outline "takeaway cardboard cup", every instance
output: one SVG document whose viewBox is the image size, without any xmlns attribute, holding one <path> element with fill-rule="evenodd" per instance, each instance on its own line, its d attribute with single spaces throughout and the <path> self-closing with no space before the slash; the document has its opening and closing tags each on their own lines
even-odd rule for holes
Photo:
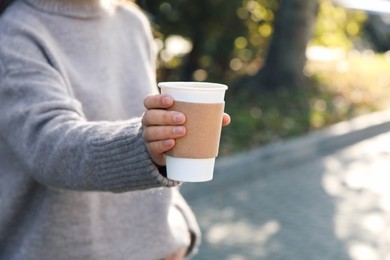
<svg viewBox="0 0 390 260">
<path fill-rule="evenodd" d="M 186 182 L 199 182 L 208 181 L 213 178 L 215 159 L 217 157 L 221 132 L 224 107 L 224 97 L 227 86 L 222 84 L 203 82 L 162 82 L 157 85 L 161 88 L 161 93 L 172 96 L 175 101 L 170 110 L 179 111 L 185 114 L 186 118 L 185 126 L 188 131 L 184 137 L 176 139 L 176 143 L 174 147 L 166 153 L 167 173 L 167 177 L 171 179 Z"/>
</svg>

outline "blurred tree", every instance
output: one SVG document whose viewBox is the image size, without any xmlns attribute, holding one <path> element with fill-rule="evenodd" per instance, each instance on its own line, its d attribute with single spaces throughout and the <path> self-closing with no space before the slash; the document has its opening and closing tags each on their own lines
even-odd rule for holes
<svg viewBox="0 0 390 260">
<path fill-rule="evenodd" d="M 357 47 L 355 45 L 361 45 L 362 39 L 364 35 L 362 34 L 365 22 L 367 17 L 365 13 L 361 11 L 351 10 L 346 9 L 340 6 L 334 5 L 332 0 L 319 0 L 320 6 L 314 29 L 314 34 L 309 45 L 314 45 L 341 49 L 347 51 Z"/>
<path fill-rule="evenodd" d="M 307 45 L 312 35 L 312 30 L 315 20 L 318 8 L 318 3 L 314 0 L 282 0 L 280 7 L 276 15 L 274 31 L 263 68 L 259 71 L 258 76 L 260 80 L 260 85 L 268 90 L 272 90 L 285 87 L 299 87 L 303 85 L 303 71 L 306 59 L 305 53 Z"/>
<path fill-rule="evenodd" d="M 366 21 L 364 29 L 366 34 L 370 41 L 373 47 L 373 49 L 379 52 L 385 52 L 390 50 L 390 31 L 389 27 L 390 23 L 390 19 L 388 15 L 370 14 L 372 15 L 368 15 L 367 21 Z"/>
<path fill-rule="evenodd" d="M 303 70 L 306 60 L 305 51 L 309 41 L 313 44 L 333 47 L 352 48 L 351 38 L 359 33 L 363 16 L 350 14 L 341 8 L 334 7 L 331 0 L 231 0 L 227 1 L 219 0 L 137 0 L 138 4 L 149 14 L 156 33 L 156 41 L 159 46 L 159 80 L 184 80 L 213 81 L 239 85 L 238 89 L 247 86 L 257 92 L 264 90 L 276 90 L 282 87 L 298 87 L 303 85 Z"/>
<path fill-rule="evenodd" d="M 246 26 L 236 15 L 236 11 L 241 4 L 241 0 L 231 0 L 227 1 L 217 0 L 200 0 L 196 1 L 186 0 L 142 0 L 139 4 L 149 13 L 158 33 L 157 37 L 163 42 L 162 51 L 166 47 L 167 39 L 173 35 L 179 35 L 183 37 L 191 43 L 192 47 L 189 53 L 183 56 L 165 58 L 161 56 L 163 64 L 162 69 L 163 77 L 170 79 L 191 80 L 195 77 L 201 80 L 207 79 L 220 80 L 222 75 L 228 70 L 232 52 L 233 44 L 236 38 L 246 31 Z"/>
<path fill-rule="evenodd" d="M 180 35 L 186 39 L 192 44 L 192 48 L 187 55 L 176 57 L 160 58 L 161 63 L 160 78 L 172 80 L 232 80 L 239 75 L 252 75 L 258 71 L 261 66 L 268 44 L 269 48 L 264 67 L 253 80 L 250 85 L 263 86 L 267 89 L 274 89 L 284 86 L 299 86 L 302 80 L 302 72 L 305 61 L 305 53 L 306 45 L 310 38 L 310 33 L 316 14 L 317 1 L 309 0 L 272 1 L 260 0 L 232 0 L 228 1 L 216 0 L 200 0 L 196 1 L 184 0 L 143 0 L 138 3 L 150 13 L 162 43 L 166 42 L 170 35 Z M 272 35 L 272 40 L 269 44 L 269 39 Z M 275 14 L 280 5 L 280 10 Z M 164 45 L 162 49 L 168 47 Z"/>
<path fill-rule="evenodd" d="M 160 61 L 160 78 L 164 80 L 196 80 L 231 81 L 236 77 L 258 69 L 259 57 L 261 57 L 271 35 L 274 13 L 278 5 L 278 0 L 199 0 L 195 1 L 185 0 L 143 0 L 137 2 L 149 13 L 157 32 L 156 37 L 161 40 Z M 188 54 L 173 57 L 169 55 L 165 57 L 169 37 L 173 35 L 179 35 L 192 44 L 192 48 Z"/>
</svg>

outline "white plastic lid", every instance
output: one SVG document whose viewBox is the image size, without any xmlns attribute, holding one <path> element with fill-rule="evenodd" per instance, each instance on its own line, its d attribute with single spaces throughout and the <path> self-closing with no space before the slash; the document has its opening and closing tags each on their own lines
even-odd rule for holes
<svg viewBox="0 0 390 260">
<path fill-rule="evenodd" d="M 205 103 L 224 103 L 224 99 L 225 91 L 229 88 L 225 85 L 217 83 L 201 82 L 162 82 L 157 85 L 161 88 L 161 93 L 166 94 L 172 96 L 175 100 L 184 102 Z"/>
</svg>

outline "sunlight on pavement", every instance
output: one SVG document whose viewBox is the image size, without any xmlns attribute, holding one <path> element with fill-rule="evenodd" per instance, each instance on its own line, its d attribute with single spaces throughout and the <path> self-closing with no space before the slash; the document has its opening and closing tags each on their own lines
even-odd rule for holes
<svg viewBox="0 0 390 260">
<path fill-rule="evenodd" d="M 250 224 L 246 222 L 239 222 L 225 223 L 217 224 L 211 227 L 207 234 L 207 238 L 209 242 L 213 244 L 217 243 L 234 244 L 240 243 L 243 244 L 251 243 L 256 244 L 263 244 L 268 241 L 270 237 L 279 231 L 280 227 L 279 222 L 271 220 L 266 223 L 260 226 L 255 226 Z"/>
<path fill-rule="evenodd" d="M 203 234 L 203 241 L 200 252 L 194 260 L 212 260 L 216 259 L 235 260 L 248 260 L 255 259 L 269 260 L 292 259 L 341 260 L 390 260 L 390 194 L 390 132 L 362 139 L 338 150 L 328 151 L 329 147 L 319 147 L 319 152 L 312 157 L 287 163 L 280 158 L 276 162 L 260 160 L 246 169 L 246 161 L 232 168 L 230 164 L 220 166 L 219 171 L 224 174 L 235 174 L 244 170 L 253 171 L 244 181 L 218 182 L 218 178 L 204 186 L 197 186 L 187 195 L 201 226 Z M 366 126 L 359 121 L 347 125 L 340 124 L 333 128 L 332 136 L 341 136 L 350 132 L 363 131 Z M 303 143 L 299 142 L 296 148 L 303 149 Z M 380 118 L 370 117 L 370 120 L 378 120 L 381 125 Z"/>
<path fill-rule="evenodd" d="M 335 232 L 339 239 L 345 243 L 350 257 L 354 260 L 390 260 L 390 230 L 386 227 L 390 227 L 390 135 L 386 134 L 363 142 L 343 151 L 337 156 L 327 157 L 324 162 L 326 169 L 323 180 L 323 187 L 330 196 L 334 197 L 336 206 L 334 220 Z"/>
<path fill-rule="evenodd" d="M 262 225 L 252 225 L 246 221 L 222 223 L 212 225 L 206 235 L 206 238 L 210 244 L 223 244 L 228 246 L 231 245 L 247 245 L 253 246 L 252 249 L 256 249 L 255 255 L 259 256 L 263 256 L 267 255 L 269 248 L 267 247 L 267 243 L 280 229 L 280 224 L 275 220 L 270 220 Z M 238 255 L 230 257 L 232 259 L 239 259 Z"/>
</svg>

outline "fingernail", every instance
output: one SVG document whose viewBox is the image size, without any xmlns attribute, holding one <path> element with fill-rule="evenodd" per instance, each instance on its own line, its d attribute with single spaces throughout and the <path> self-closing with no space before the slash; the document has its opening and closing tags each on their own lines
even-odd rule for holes
<svg viewBox="0 0 390 260">
<path fill-rule="evenodd" d="M 164 140 L 163 143 L 164 146 L 168 147 L 172 146 L 172 140 L 170 139 L 166 139 L 168 140 Z"/>
<path fill-rule="evenodd" d="M 181 113 L 175 113 L 173 116 L 173 121 L 176 123 L 183 123 L 185 119 L 184 115 Z"/>
<path fill-rule="evenodd" d="M 176 134 L 180 134 L 184 133 L 184 127 L 180 126 L 175 127 L 173 129 L 173 133 Z"/>
<path fill-rule="evenodd" d="M 165 96 L 164 98 L 163 96 L 162 102 L 164 106 L 168 106 L 172 105 L 172 98 L 167 96 Z"/>
</svg>

